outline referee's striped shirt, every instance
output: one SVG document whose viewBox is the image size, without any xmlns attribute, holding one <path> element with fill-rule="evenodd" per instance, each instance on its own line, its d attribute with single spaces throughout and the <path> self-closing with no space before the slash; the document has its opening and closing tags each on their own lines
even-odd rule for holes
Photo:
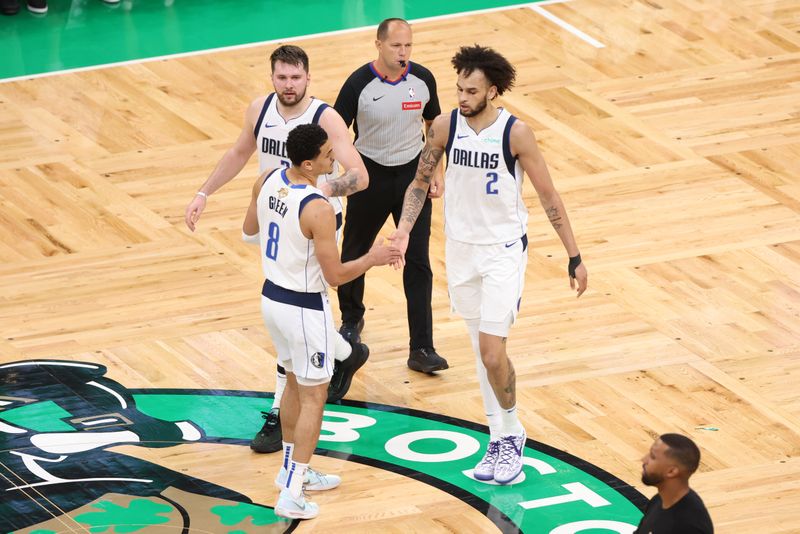
<svg viewBox="0 0 800 534">
<path fill-rule="evenodd" d="M 371 62 L 355 70 L 345 82 L 337 98 L 334 107 L 348 126 L 354 123 L 355 140 L 354 144 L 359 153 L 384 166 L 396 166 L 404 164 L 416 157 L 424 144 L 421 129 L 422 119 L 433 120 L 441 112 L 436 89 L 436 82 L 430 71 L 421 65 L 409 61 L 406 71 L 396 80 L 391 80 L 377 71 Z"/>
</svg>

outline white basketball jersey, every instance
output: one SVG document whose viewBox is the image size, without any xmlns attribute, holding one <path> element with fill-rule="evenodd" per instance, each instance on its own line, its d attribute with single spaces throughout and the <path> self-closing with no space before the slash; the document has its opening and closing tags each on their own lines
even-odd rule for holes
<svg viewBox="0 0 800 534">
<path fill-rule="evenodd" d="M 476 134 L 458 110 L 452 110 L 448 142 L 446 147 L 447 159 L 445 194 L 445 232 L 448 238 L 470 244 L 493 244 L 506 243 L 519 239 L 526 233 L 528 213 L 521 194 L 524 175 L 521 166 L 510 150 L 510 130 L 516 118 L 501 108 L 497 120 L 490 126 Z"/>
<path fill-rule="evenodd" d="M 301 115 L 286 121 L 280 114 L 277 106 L 278 100 L 274 92 L 267 96 L 254 130 L 259 158 L 259 172 L 282 167 L 286 168 L 290 167 L 291 163 L 286 153 L 286 140 L 289 132 L 297 126 L 303 124 L 317 124 L 324 110 L 330 106 L 320 100 L 311 96 L 310 103 Z M 335 211 L 337 222 L 337 230 L 341 225 L 342 201 L 337 196 L 329 199 Z M 320 175 L 317 182 L 318 185 L 338 176 L 338 164 L 335 163 L 332 173 Z"/>
<path fill-rule="evenodd" d="M 313 186 L 292 184 L 286 176 L 286 168 L 271 172 L 266 178 L 257 198 L 257 212 L 263 269 L 266 279 L 279 286 L 296 292 L 313 293 L 326 291 L 326 285 L 321 268 L 315 254 L 314 243 L 303 235 L 300 225 L 300 213 L 308 201 L 317 198 L 326 199 L 320 190 Z"/>
</svg>

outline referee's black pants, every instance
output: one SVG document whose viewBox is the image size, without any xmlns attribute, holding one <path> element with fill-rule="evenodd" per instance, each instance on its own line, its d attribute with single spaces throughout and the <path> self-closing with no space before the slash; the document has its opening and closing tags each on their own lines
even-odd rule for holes
<svg viewBox="0 0 800 534">
<path fill-rule="evenodd" d="M 367 253 L 390 213 L 396 226 L 400 218 L 406 189 L 415 176 L 419 155 L 407 163 L 399 166 L 383 166 L 362 155 L 363 160 L 369 174 L 369 187 L 348 197 L 341 255 L 342 262 L 353 260 Z M 406 263 L 403 272 L 403 284 L 406 297 L 410 344 L 410 349 L 433 348 L 431 299 L 432 295 L 432 274 L 429 257 L 429 247 L 432 205 L 431 199 L 427 199 L 411 232 L 405 257 Z M 364 317 L 365 307 L 363 302 L 365 279 L 364 275 L 338 287 L 338 299 L 343 323 L 355 324 Z"/>
</svg>

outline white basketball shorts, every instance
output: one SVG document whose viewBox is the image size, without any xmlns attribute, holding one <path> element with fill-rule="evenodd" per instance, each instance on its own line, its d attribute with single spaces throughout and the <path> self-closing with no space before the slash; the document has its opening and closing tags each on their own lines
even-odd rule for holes
<svg viewBox="0 0 800 534">
<path fill-rule="evenodd" d="M 337 333 L 334 327 L 329 301 L 326 293 L 304 293 L 292 291 L 266 281 L 263 288 L 261 306 L 263 319 L 275 346 L 278 362 L 286 371 L 294 374 L 299 384 L 309 386 L 318 385 L 329 381 L 333 372 Z"/>
<path fill-rule="evenodd" d="M 509 330 L 517 315 L 521 300 L 527 262 L 527 236 L 507 243 L 488 245 L 470 244 L 448 239 L 445 246 L 447 279 L 452 311 L 460 315 L 466 320 L 480 320 L 479 331 L 501 337 L 507 337 Z"/>
</svg>

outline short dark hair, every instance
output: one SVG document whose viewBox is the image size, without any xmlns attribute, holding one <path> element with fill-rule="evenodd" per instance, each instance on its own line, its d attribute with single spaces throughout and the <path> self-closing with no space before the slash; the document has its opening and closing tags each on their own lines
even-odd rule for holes
<svg viewBox="0 0 800 534">
<path fill-rule="evenodd" d="M 305 51 L 300 47 L 292 45 L 281 45 L 273 51 L 270 56 L 271 68 L 274 72 L 276 62 L 280 61 L 289 65 L 302 66 L 307 74 L 309 71 L 309 60 Z"/>
<path fill-rule="evenodd" d="M 410 27 L 410 24 L 405 20 L 401 18 L 387 18 L 382 21 L 378 26 L 376 36 L 378 41 L 384 41 L 387 37 L 389 27 L 392 22 L 397 22 L 402 23 Z"/>
<path fill-rule="evenodd" d="M 300 165 L 303 161 L 312 160 L 319 156 L 322 147 L 328 139 L 328 135 L 322 127 L 316 124 L 301 124 L 290 131 L 287 137 L 286 146 L 286 151 L 291 163 L 295 166 Z"/>
<path fill-rule="evenodd" d="M 665 454 L 674 460 L 685 468 L 689 475 L 693 474 L 698 468 L 700 460 L 700 451 L 696 444 L 689 438 L 683 435 L 674 433 L 668 433 L 660 436 L 660 439 L 668 448 Z"/>
<path fill-rule="evenodd" d="M 451 62 L 458 74 L 469 76 L 474 70 L 480 70 L 491 84 L 495 86 L 500 96 L 514 85 L 516 74 L 515 69 L 506 58 L 491 48 L 477 45 L 470 47 L 461 47 L 453 57 Z"/>
</svg>

